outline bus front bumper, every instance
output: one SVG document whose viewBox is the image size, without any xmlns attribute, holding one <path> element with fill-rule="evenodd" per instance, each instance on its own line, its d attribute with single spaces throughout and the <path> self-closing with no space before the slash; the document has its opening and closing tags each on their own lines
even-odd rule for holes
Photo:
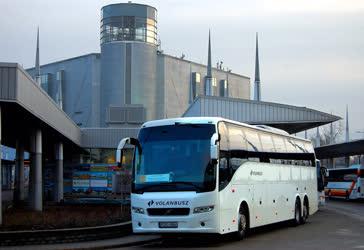
<svg viewBox="0 0 364 250">
<path fill-rule="evenodd" d="M 218 217 L 215 211 L 203 213 L 197 214 L 191 214 L 187 216 L 150 216 L 146 214 L 140 214 L 132 213 L 132 225 L 134 233 L 219 233 L 218 221 Z M 169 226 L 173 225 L 173 227 L 163 227 L 167 224 L 171 224 Z"/>
</svg>

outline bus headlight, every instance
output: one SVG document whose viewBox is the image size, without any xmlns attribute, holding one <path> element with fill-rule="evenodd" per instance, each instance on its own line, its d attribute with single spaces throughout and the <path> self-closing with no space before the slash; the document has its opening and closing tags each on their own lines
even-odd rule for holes
<svg viewBox="0 0 364 250">
<path fill-rule="evenodd" d="M 144 209 L 139 207 L 132 207 L 132 211 L 135 213 L 144 214 Z"/>
<path fill-rule="evenodd" d="M 214 206 L 212 205 L 210 206 L 206 206 L 198 207 L 194 208 L 193 213 L 203 213 L 212 211 L 214 208 Z"/>
</svg>

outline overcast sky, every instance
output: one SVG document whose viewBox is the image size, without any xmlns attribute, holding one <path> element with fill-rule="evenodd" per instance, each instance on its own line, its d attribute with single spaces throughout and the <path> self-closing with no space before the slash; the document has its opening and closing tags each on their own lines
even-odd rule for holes
<svg viewBox="0 0 364 250">
<path fill-rule="evenodd" d="M 222 1 L 216 0 L 165 0 L 155 1 L 141 0 L 137 2 L 152 5 L 158 9 L 158 33 L 165 53 L 178 56 L 184 53 L 187 59 L 203 63 L 207 62 L 207 46 L 208 28 L 212 33 L 212 59 L 215 65 L 219 59 L 234 72 L 248 76 L 254 81 L 254 61 L 255 31 L 259 33 L 262 92 L 262 100 L 309 107 L 345 117 L 345 105 L 349 104 L 351 138 L 364 137 L 355 131 L 364 131 L 364 0 L 258 0 L 253 1 L 231 0 Z M 94 52 L 100 52 L 99 40 L 100 10 L 102 6 L 120 1 L 92 0 L 0 0 L 0 61 L 18 62 L 26 68 L 34 66 L 37 24 L 40 26 L 40 59 L 42 64 Z"/>
</svg>

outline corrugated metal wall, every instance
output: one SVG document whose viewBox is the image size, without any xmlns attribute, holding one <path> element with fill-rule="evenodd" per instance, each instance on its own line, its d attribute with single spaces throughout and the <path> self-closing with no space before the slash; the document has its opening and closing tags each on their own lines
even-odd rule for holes
<svg viewBox="0 0 364 250">
<path fill-rule="evenodd" d="M 15 85 L 16 79 L 16 69 L 15 67 L 11 67 L 10 68 L 8 64 L 0 64 L 0 97 L 1 99 L 10 100 L 15 100 L 16 98 L 16 83 Z"/>
<path fill-rule="evenodd" d="M 82 130 L 82 148 L 117 148 L 118 143 L 122 138 L 129 137 L 137 137 L 140 128 L 86 128 Z"/>
<path fill-rule="evenodd" d="M 331 115 L 318 111 L 303 107 L 299 107 L 275 103 L 253 101 L 249 100 L 226 98 L 201 96 L 196 100 L 186 112 L 183 116 L 216 116 L 238 121 L 250 123 L 259 123 L 288 122 L 286 121 L 295 122 L 303 122 L 312 121 L 322 122 L 333 119 Z"/>
</svg>

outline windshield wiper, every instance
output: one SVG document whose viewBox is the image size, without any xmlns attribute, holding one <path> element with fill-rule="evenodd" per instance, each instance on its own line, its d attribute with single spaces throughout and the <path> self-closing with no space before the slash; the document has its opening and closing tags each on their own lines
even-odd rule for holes
<svg viewBox="0 0 364 250">
<path fill-rule="evenodd" d="M 201 191 L 202 189 L 201 187 L 191 182 L 183 181 L 174 181 L 169 183 L 174 184 L 178 184 L 176 185 L 180 184 L 192 186 L 196 188 L 198 190 L 196 191 Z"/>
</svg>

